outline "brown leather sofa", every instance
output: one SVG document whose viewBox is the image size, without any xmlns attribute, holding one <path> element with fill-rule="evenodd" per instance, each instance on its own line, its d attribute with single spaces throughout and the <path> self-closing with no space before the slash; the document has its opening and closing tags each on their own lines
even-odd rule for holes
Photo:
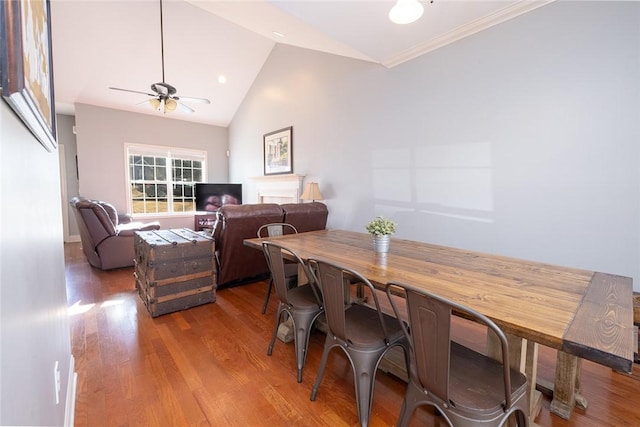
<svg viewBox="0 0 640 427">
<path fill-rule="evenodd" d="M 300 203 L 284 204 L 280 205 L 284 212 L 284 222 L 291 224 L 295 227 L 299 233 L 309 231 L 325 229 L 328 215 L 327 207 L 323 203 L 317 202 L 313 202 L 311 203 Z"/>
<path fill-rule="evenodd" d="M 218 212 L 213 234 L 216 247 L 216 258 L 218 265 L 217 283 L 219 288 L 251 281 L 259 280 L 268 276 L 269 270 L 262 252 L 244 245 L 244 239 L 257 237 L 257 230 L 262 225 L 275 222 L 290 222 L 301 232 L 316 230 L 326 228 L 326 224 L 328 213 L 327 207 L 323 203 L 316 202 L 301 204 L 261 204 L 227 205 L 222 206 Z"/>
<path fill-rule="evenodd" d="M 160 228 L 159 222 L 153 222 L 145 223 L 132 221 L 130 216 L 123 214 L 118 214 L 114 206 L 106 202 L 87 199 L 83 197 L 74 197 L 70 202 L 76 218 L 80 234 L 83 251 L 91 266 L 104 270 L 133 266 L 134 262 L 134 239 L 135 231 L 150 230 L 156 230 Z"/>
</svg>

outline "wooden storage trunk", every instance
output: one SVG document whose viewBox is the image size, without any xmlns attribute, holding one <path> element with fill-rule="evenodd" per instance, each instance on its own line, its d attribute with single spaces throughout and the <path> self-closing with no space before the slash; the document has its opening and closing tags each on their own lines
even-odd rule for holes
<svg viewBox="0 0 640 427">
<path fill-rule="evenodd" d="M 186 229 L 179 229 L 147 231 L 136 232 L 135 240 L 135 271 L 136 287 L 142 300 L 152 317 L 158 316 L 215 301 L 215 268 L 213 239 L 203 234 Z"/>
</svg>

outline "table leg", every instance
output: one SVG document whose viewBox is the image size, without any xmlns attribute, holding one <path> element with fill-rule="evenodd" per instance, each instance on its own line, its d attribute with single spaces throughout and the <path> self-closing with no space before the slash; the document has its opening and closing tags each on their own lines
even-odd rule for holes
<svg viewBox="0 0 640 427">
<path fill-rule="evenodd" d="M 510 334 L 506 334 L 509 344 L 509 353 L 511 367 L 524 373 L 528 381 L 528 386 L 527 393 L 529 404 L 529 418 L 531 423 L 537 417 L 542 407 L 542 394 L 536 390 L 538 349 L 538 344 Z M 500 343 L 494 333 L 487 334 L 487 350 L 490 357 L 497 359 L 501 359 L 501 348 Z"/>
<path fill-rule="evenodd" d="M 576 374 L 575 381 L 575 398 L 574 396 L 576 406 L 582 410 L 586 410 L 588 406 L 588 402 L 581 392 L 581 379 L 582 359 L 578 357 L 577 364 Z"/>
<path fill-rule="evenodd" d="M 569 419 L 575 405 L 580 408 L 586 409 L 588 404 L 585 398 L 580 394 L 580 379 L 582 360 L 576 356 L 560 351 L 557 352 L 557 360 L 553 390 L 553 398 L 550 408 L 551 412 L 565 419 Z"/>
</svg>

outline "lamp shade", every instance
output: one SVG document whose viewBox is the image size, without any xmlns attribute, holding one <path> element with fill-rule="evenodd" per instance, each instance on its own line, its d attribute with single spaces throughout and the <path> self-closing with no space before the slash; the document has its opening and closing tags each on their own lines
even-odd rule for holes
<svg viewBox="0 0 640 427">
<path fill-rule="evenodd" d="M 319 189 L 318 183 L 314 182 L 311 182 L 306 184 L 305 188 L 300 198 L 303 200 L 313 200 L 311 201 L 319 200 L 323 200 L 323 197 Z"/>
</svg>

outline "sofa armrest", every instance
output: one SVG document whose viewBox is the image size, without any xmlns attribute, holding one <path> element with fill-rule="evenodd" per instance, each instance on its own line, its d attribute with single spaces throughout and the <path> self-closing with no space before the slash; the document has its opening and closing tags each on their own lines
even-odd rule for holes
<svg viewBox="0 0 640 427">
<path fill-rule="evenodd" d="M 160 229 L 160 223 L 156 221 L 153 222 L 146 223 L 138 222 L 132 222 L 124 224 L 119 225 L 117 229 L 117 236 L 134 236 L 136 231 L 145 231 L 156 230 Z"/>
</svg>

